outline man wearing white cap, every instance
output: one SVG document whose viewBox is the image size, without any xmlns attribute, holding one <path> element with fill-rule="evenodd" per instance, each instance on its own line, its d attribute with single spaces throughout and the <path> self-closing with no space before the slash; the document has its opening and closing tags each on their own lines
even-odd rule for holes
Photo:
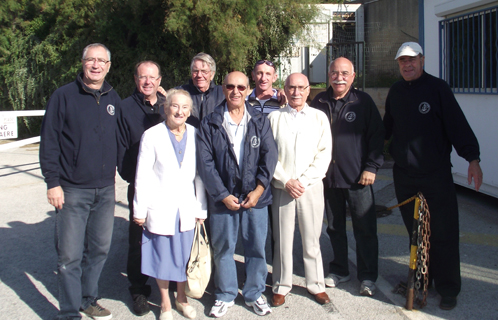
<svg viewBox="0 0 498 320">
<path fill-rule="evenodd" d="M 468 176 L 469 185 L 474 179 L 475 191 L 479 190 L 483 175 L 479 164 L 480 158 L 479 144 L 450 88 L 446 82 L 423 71 L 424 61 L 423 51 L 419 43 L 407 42 L 401 45 L 395 58 L 398 62 L 402 79 L 391 87 L 386 100 L 384 122 L 386 130 L 386 140 L 393 138 L 389 150 L 395 162 L 393 173 L 396 195 L 399 202 L 406 200 L 421 191 L 429 205 L 431 234 L 430 245 L 429 283 L 434 280 L 436 290 L 441 296 L 440 308 L 447 310 L 454 309 L 461 286 L 459 247 L 459 228 L 457 199 L 452 177 L 450 156 L 453 146 L 459 156 L 469 161 Z M 400 207 L 402 215 L 407 231 L 411 235 L 413 220 L 413 201 L 409 204 Z"/>
</svg>

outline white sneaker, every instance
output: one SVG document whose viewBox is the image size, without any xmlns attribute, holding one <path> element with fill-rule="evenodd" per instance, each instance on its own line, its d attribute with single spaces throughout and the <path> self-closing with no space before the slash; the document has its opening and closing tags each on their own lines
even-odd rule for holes
<svg viewBox="0 0 498 320">
<path fill-rule="evenodd" d="M 341 276 L 330 273 L 324 280 L 325 280 L 325 285 L 328 287 L 335 287 L 340 283 L 349 281 L 351 279 L 350 275 L 345 276 Z"/>
<path fill-rule="evenodd" d="M 218 318 L 224 316 L 227 312 L 229 307 L 231 307 L 234 305 L 234 301 L 232 300 L 231 302 L 227 302 L 219 300 L 215 300 L 215 303 L 211 309 L 210 314 L 208 315 Z"/>
<path fill-rule="evenodd" d="M 252 306 L 254 310 L 257 315 L 262 316 L 266 315 L 272 312 L 266 301 L 260 296 L 256 301 L 250 302 L 245 302 L 247 306 L 251 307 Z"/>
<path fill-rule="evenodd" d="M 363 280 L 360 287 L 360 295 L 365 296 L 372 296 L 375 294 L 376 290 L 376 286 L 374 282 L 369 280 Z"/>
</svg>

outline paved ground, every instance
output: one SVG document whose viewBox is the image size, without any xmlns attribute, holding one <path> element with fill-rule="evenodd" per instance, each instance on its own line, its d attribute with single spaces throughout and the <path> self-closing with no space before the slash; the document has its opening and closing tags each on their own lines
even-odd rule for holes
<svg viewBox="0 0 498 320">
<path fill-rule="evenodd" d="M 333 302 L 320 307 L 307 292 L 304 285 L 302 255 L 299 241 L 295 241 L 294 278 L 294 287 L 285 305 L 274 309 L 267 319 L 287 319 L 291 320 L 312 319 L 498 319 L 498 200 L 464 188 L 458 187 L 461 231 L 461 251 L 463 286 L 456 309 L 444 312 L 438 308 L 439 298 L 433 289 L 429 292 L 428 305 L 420 311 L 407 311 L 403 308 L 404 298 L 391 292 L 394 286 L 407 275 L 408 240 L 398 209 L 393 210 L 392 214 L 378 219 L 380 247 L 378 293 L 372 298 L 358 296 L 359 284 L 356 276 L 354 240 L 350 231 L 350 271 L 353 276 L 350 282 L 341 284 L 339 288 L 326 290 Z M 54 232 L 54 209 L 46 202 L 46 188 L 39 169 L 37 144 L 0 152 L 0 319 L 52 319 L 57 312 L 56 257 L 53 238 Z M 153 293 L 150 299 L 152 312 L 143 317 L 135 317 L 130 310 L 130 299 L 127 288 L 125 263 L 126 259 L 128 215 L 126 197 L 126 184 L 117 177 L 117 198 L 112 248 L 100 281 L 101 304 L 113 311 L 114 319 L 157 319 L 159 311 L 158 305 L 160 299 L 156 284 L 152 282 Z M 374 186 L 377 204 L 388 206 L 396 204 L 392 182 L 391 170 L 387 168 L 381 170 Z M 224 319 L 260 319 L 244 305 L 240 294 L 234 305 Z M 190 300 L 198 313 L 198 319 L 205 319 L 214 300 L 211 287 L 201 300 Z M 327 236 L 324 232 L 321 240 L 325 266 L 332 259 L 333 253 Z M 242 275 L 243 262 L 240 249 L 236 258 Z M 174 311 L 174 319 L 183 319 L 181 315 Z M 271 298 L 271 290 L 268 286 L 265 295 Z M 270 261 L 268 283 L 272 282 Z"/>
</svg>

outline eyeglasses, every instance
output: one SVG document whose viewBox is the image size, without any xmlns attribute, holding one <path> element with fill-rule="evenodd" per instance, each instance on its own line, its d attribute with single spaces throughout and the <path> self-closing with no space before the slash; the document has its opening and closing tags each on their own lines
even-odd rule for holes
<svg viewBox="0 0 498 320">
<path fill-rule="evenodd" d="M 307 86 L 286 86 L 289 90 L 290 91 L 295 91 L 296 89 L 300 91 L 300 92 L 304 92 L 309 86 L 309 85 Z"/>
<path fill-rule="evenodd" d="M 92 65 L 96 62 L 101 66 L 105 66 L 109 61 L 102 58 L 84 58 L 86 59 L 82 59 L 86 65 Z"/>
<path fill-rule="evenodd" d="M 148 79 L 152 82 L 153 82 L 161 78 L 159 75 L 159 77 L 145 76 L 139 76 L 137 77 L 139 81 L 146 81 Z"/>
<path fill-rule="evenodd" d="M 267 60 L 261 60 L 257 61 L 254 67 L 255 70 L 256 66 L 263 64 L 265 64 L 269 66 L 274 68 L 276 71 L 276 67 L 275 66 L 271 61 Z"/>
<path fill-rule="evenodd" d="M 247 88 L 247 86 L 239 85 L 230 84 L 226 84 L 225 87 L 227 90 L 231 90 L 230 91 L 235 89 L 235 86 L 238 90 L 239 91 L 245 91 Z"/>
<path fill-rule="evenodd" d="M 347 78 L 351 76 L 352 74 L 350 72 L 346 71 L 338 72 L 340 71 L 331 71 L 330 73 L 331 77 L 335 77 L 334 78 L 339 76 L 339 73 L 343 78 Z"/>
<path fill-rule="evenodd" d="M 199 74 L 199 73 L 205 76 L 209 74 L 212 71 L 210 70 L 192 70 L 192 74 L 195 75 L 195 74 Z"/>
</svg>

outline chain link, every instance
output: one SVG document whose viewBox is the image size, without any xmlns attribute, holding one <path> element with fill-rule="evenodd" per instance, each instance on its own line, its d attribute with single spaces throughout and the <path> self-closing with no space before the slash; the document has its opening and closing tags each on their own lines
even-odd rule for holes
<svg viewBox="0 0 498 320">
<path fill-rule="evenodd" d="M 416 265 L 417 269 L 415 273 L 414 292 L 414 299 L 421 309 L 427 304 L 427 300 L 429 283 L 429 254 L 430 244 L 429 240 L 431 232 L 430 229 L 430 212 L 426 200 L 420 191 L 417 195 L 410 198 L 398 204 L 387 209 L 388 211 L 406 204 L 412 201 L 416 198 L 420 199 L 418 226 L 417 229 L 418 234 L 417 239 L 417 258 Z M 406 294 L 406 284 L 400 283 L 393 290 L 394 293 Z M 420 288 L 423 291 L 420 293 Z"/>
<path fill-rule="evenodd" d="M 430 244 L 429 240 L 430 234 L 430 214 L 427 202 L 420 191 L 417 195 L 420 201 L 419 213 L 418 228 L 417 251 L 417 267 L 415 285 L 415 293 L 414 298 L 420 308 L 423 308 L 427 303 L 429 280 L 429 273 L 428 269 L 429 263 L 429 254 Z M 423 292 L 419 292 L 421 288 Z M 422 286 L 421 280 L 423 282 Z"/>
</svg>

